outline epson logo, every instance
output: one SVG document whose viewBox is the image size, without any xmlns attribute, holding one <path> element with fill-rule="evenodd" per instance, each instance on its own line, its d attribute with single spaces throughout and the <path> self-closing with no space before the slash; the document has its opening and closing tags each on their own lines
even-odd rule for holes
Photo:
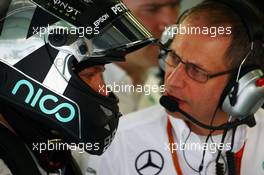
<svg viewBox="0 0 264 175">
<path fill-rule="evenodd" d="M 70 13 L 74 13 L 74 15 L 76 15 L 81 12 L 71 6 L 67 3 L 66 3 L 61 0 L 53 0 L 54 5 L 57 5 L 63 8 L 66 12 Z"/>
<path fill-rule="evenodd" d="M 23 88 L 25 91 L 24 87 L 27 87 L 28 91 L 28 93 L 26 97 L 24 102 L 27 104 L 31 103 L 30 104 L 31 107 L 36 108 L 38 107 L 43 113 L 49 115 L 53 115 L 55 114 L 56 119 L 64 123 L 70 122 L 74 117 L 76 113 L 75 108 L 69 103 L 62 103 L 58 104 L 56 103 L 60 100 L 55 96 L 50 94 L 41 94 L 43 93 L 43 89 L 39 88 L 36 93 L 34 88 L 31 82 L 28 81 L 23 79 L 23 80 L 18 81 L 13 88 L 11 93 L 15 96 L 17 93 L 19 89 Z M 69 115 L 67 116 L 61 116 L 59 112 L 59 111 L 64 109 L 69 111 Z M 48 109 L 46 105 L 48 101 L 52 102 L 56 105 L 52 109 Z"/>
</svg>

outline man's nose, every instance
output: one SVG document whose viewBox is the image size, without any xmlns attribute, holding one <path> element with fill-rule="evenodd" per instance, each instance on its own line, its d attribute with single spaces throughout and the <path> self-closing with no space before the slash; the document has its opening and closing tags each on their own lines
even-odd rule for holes
<svg viewBox="0 0 264 175">
<path fill-rule="evenodd" d="M 175 68 L 173 67 L 167 68 L 166 73 L 167 75 L 166 80 L 166 84 L 170 85 L 175 87 L 182 88 L 185 86 L 185 82 L 187 77 L 185 69 L 185 65 L 181 63 Z"/>
</svg>

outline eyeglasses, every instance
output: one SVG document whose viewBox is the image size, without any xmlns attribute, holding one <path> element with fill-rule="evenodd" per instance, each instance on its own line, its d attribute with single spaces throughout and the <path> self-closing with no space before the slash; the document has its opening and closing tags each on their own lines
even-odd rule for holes
<svg viewBox="0 0 264 175">
<path fill-rule="evenodd" d="M 165 71 L 165 69 L 166 65 L 171 67 L 176 68 L 180 63 L 184 64 L 185 67 L 184 67 L 187 74 L 190 78 L 198 82 L 202 83 L 206 83 L 209 79 L 213 78 L 227 74 L 231 73 L 236 70 L 234 69 L 232 69 L 225 71 L 213 74 L 209 74 L 204 70 L 198 66 L 194 64 L 182 61 L 182 59 L 172 50 L 166 50 L 167 55 L 165 58 L 165 56 L 159 61 L 162 61 L 161 66 L 164 71 Z"/>
</svg>

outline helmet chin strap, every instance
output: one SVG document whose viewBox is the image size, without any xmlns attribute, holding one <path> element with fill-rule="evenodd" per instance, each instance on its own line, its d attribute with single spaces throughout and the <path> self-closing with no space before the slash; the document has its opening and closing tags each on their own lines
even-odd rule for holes
<svg viewBox="0 0 264 175">
<path fill-rule="evenodd" d="M 70 162 L 71 158 L 71 154 L 70 150 L 56 150 L 50 151 L 46 150 L 45 152 L 39 153 L 38 151 L 34 152 L 34 154 L 38 159 L 38 161 L 42 168 L 43 168 L 50 173 L 54 172 L 55 171 L 63 168 Z"/>
<path fill-rule="evenodd" d="M 2 115 L 0 113 L 0 124 L 4 126 L 10 130 L 11 131 L 15 133 L 13 129 L 11 127 L 6 121 Z"/>
<path fill-rule="evenodd" d="M 5 106 L 5 110 L 3 112 L 4 115 L 7 116 L 7 122 L 9 122 L 12 129 L 15 132 L 20 134 L 17 134 L 26 144 L 29 149 L 33 152 L 42 168 L 49 172 L 51 172 L 62 168 L 70 161 L 71 155 L 70 150 L 51 150 L 53 151 L 45 150 L 41 152 L 39 151 L 41 150 L 36 150 L 32 149 L 34 145 L 36 145 L 42 143 L 46 143 L 50 141 L 48 140 L 54 140 L 50 138 L 55 138 L 59 136 L 53 135 L 54 132 L 52 132 L 45 128 L 40 128 L 41 125 L 36 125 L 36 123 L 31 122 L 28 118 L 21 115 L 21 112 L 16 109 Z M 1 123 L 8 128 L 10 128 L 4 122 L 0 120 L 0 124 Z M 61 142 L 61 139 L 56 139 L 56 140 L 60 140 Z"/>
<path fill-rule="evenodd" d="M 45 128 L 41 128 L 40 125 L 37 124 L 32 121 L 27 117 L 24 116 L 27 115 L 32 115 L 24 111 L 23 116 L 21 112 L 21 111 L 15 108 L 4 105 L 5 107 L 6 108 L 2 111 L 4 116 L 6 116 L 6 119 L 7 121 L 13 129 L 27 144 L 31 144 L 32 145 L 27 145 L 31 148 L 33 146 L 32 143 L 35 142 L 43 142 L 57 136 L 53 135 L 52 136 L 52 132 L 45 126 Z"/>
</svg>

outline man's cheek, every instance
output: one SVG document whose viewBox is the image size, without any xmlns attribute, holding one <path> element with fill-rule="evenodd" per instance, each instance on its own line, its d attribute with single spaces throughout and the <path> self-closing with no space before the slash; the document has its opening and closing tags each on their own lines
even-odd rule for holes
<svg viewBox="0 0 264 175">
<path fill-rule="evenodd" d="M 108 95 L 107 88 L 107 87 L 104 82 L 101 76 L 99 75 L 97 75 L 91 79 L 91 84 L 93 85 L 91 85 L 95 91 L 102 95 L 106 96 Z"/>
</svg>

